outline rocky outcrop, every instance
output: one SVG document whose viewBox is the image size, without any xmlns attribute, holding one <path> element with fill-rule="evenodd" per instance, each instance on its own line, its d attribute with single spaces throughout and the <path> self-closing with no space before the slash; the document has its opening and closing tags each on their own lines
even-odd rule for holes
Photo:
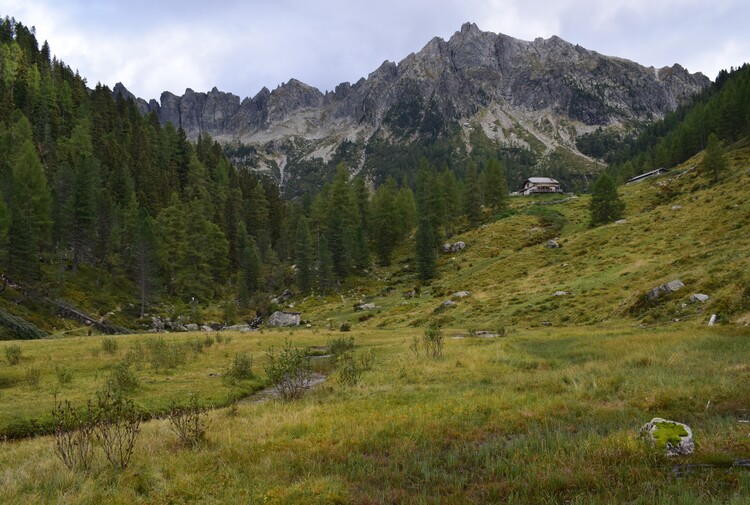
<svg viewBox="0 0 750 505">
<path fill-rule="evenodd" d="M 332 153 L 346 142 L 356 142 L 362 154 L 371 142 L 412 142 L 417 137 L 460 134 L 468 145 L 471 132 L 478 128 L 500 146 L 529 149 L 542 164 L 544 158 L 562 147 L 595 168 L 597 163 L 577 151 L 576 137 L 602 126 L 624 126 L 659 119 L 711 82 L 701 74 L 692 74 L 678 65 L 657 69 L 619 58 L 605 56 L 555 37 L 525 41 L 481 30 L 469 22 L 447 40 L 433 38 L 418 53 L 412 53 L 398 63 L 386 61 L 366 77 L 353 84 L 346 82 L 325 93 L 294 78 L 271 91 L 265 87 L 250 99 L 213 89 L 206 94 L 187 89 L 181 97 L 169 92 L 162 93 L 159 102 L 136 99 L 141 112 L 155 111 L 161 122 L 181 126 L 192 140 L 207 133 L 220 142 L 250 145 L 262 153 L 257 157 L 231 159 L 237 165 L 264 171 L 277 178 L 281 186 L 292 186 L 303 178 L 293 167 L 283 170 L 289 159 L 330 161 Z M 361 157 L 361 165 L 351 167 L 352 172 L 370 168 Z M 121 84 L 116 91 L 124 96 L 132 96 Z M 586 184 L 586 174 L 576 177 Z"/>
<path fill-rule="evenodd" d="M 647 295 L 650 300 L 655 300 L 664 295 L 670 294 L 686 286 L 679 280 L 674 280 L 659 286 L 652 288 Z"/>
<path fill-rule="evenodd" d="M 387 123 L 397 130 L 409 130 L 421 126 L 429 110 L 450 122 L 457 122 L 495 105 L 507 110 L 550 111 L 588 125 L 607 125 L 618 121 L 649 120 L 662 116 L 710 83 L 703 74 L 691 74 L 679 65 L 660 69 L 648 68 L 624 59 L 605 56 L 555 37 L 525 42 L 502 34 L 481 31 L 475 24 L 466 23 L 448 41 L 435 37 L 420 51 L 409 55 L 397 64 L 387 61 L 367 77 L 354 84 L 344 83 L 325 93 L 293 78 L 272 91 L 264 88 L 253 97 L 242 101 L 235 95 L 214 89 L 205 94 L 189 89 L 180 97 L 164 92 L 158 108 L 140 99 L 139 108 L 156 111 L 163 123 L 169 121 L 183 128 L 191 138 L 206 132 L 217 138 L 240 138 L 251 141 L 255 135 L 291 119 L 306 119 L 303 125 L 295 125 L 294 132 L 318 138 L 322 131 L 331 131 L 331 117 L 344 129 L 351 129 L 362 123 L 374 127 Z M 135 99 L 122 85 L 118 84 L 114 91 Z M 411 117 L 398 115 L 407 111 Z"/>
</svg>

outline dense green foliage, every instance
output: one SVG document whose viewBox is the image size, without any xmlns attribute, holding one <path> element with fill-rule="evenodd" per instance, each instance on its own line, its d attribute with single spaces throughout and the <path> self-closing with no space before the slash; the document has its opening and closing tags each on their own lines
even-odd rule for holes
<svg viewBox="0 0 750 505">
<path fill-rule="evenodd" d="M 616 184 L 607 173 L 603 172 L 597 179 L 592 188 L 592 192 L 590 204 L 591 218 L 591 226 L 609 223 L 620 219 L 624 216 L 625 204 L 618 194 Z"/>
<path fill-rule="evenodd" d="M 730 144 L 750 134 L 750 65 L 745 64 L 736 69 L 722 70 L 717 77 L 715 83 L 693 98 L 691 102 L 666 115 L 664 119 L 636 130 L 635 136 L 622 138 L 619 133 L 601 130 L 580 137 L 577 141 L 578 148 L 584 153 L 604 160 L 611 164 L 609 171 L 615 179 L 621 182 L 633 176 L 660 167 L 673 167 L 685 161 L 707 147 L 709 138 L 713 133 L 720 140 Z"/>
</svg>

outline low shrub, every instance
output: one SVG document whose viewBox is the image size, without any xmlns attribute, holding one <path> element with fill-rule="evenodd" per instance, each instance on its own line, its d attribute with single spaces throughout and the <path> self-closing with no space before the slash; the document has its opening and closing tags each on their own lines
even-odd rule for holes
<svg viewBox="0 0 750 505">
<path fill-rule="evenodd" d="M 308 386 L 311 378 L 310 359 L 304 350 L 292 347 L 290 341 L 286 341 L 278 355 L 272 347 L 266 354 L 268 362 L 265 368 L 269 381 L 273 386 L 277 394 L 284 400 L 292 400 L 300 397 Z"/>
<path fill-rule="evenodd" d="M 207 417 L 208 407 L 201 405 L 197 394 L 191 394 L 187 404 L 185 405 L 179 405 L 172 403 L 167 417 L 170 429 L 177 435 L 181 444 L 188 446 L 196 446 L 205 440 L 205 436 L 209 425 Z"/>
<path fill-rule="evenodd" d="M 327 345 L 330 354 L 334 355 L 334 356 L 342 354 L 345 352 L 353 350 L 356 346 L 353 337 L 345 338 L 347 337 L 337 337 L 328 340 Z"/>
<path fill-rule="evenodd" d="M 54 370 L 59 384 L 62 385 L 71 383 L 73 378 L 73 373 L 71 369 L 57 365 L 55 365 Z"/>
<path fill-rule="evenodd" d="M 38 368 L 28 368 L 25 372 L 25 380 L 29 387 L 33 388 L 37 388 L 39 385 L 41 377 L 41 370 Z"/>
<path fill-rule="evenodd" d="M 244 380 L 253 378 L 254 374 L 252 370 L 252 358 L 245 352 L 241 352 L 236 354 L 225 373 L 225 376 L 237 380 Z"/>
<path fill-rule="evenodd" d="M 97 415 L 90 402 L 85 410 L 79 410 L 72 407 L 69 401 L 65 400 L 64 402 L 56 403 L 52 414 L 54 425 L 54 453 L 69 469 L 74 470 L 79 469 L 85 471 L 89 471 L 93 458 Z"/>
<path fill-rule="evenodd" d="M 140 430 L 141 417 L 132 400 L 125 397 L 122 392 L 107 388 L 104 392 L 100 392 L 97 396 L 97 411 L 96 436 L 110 464 L 116 469 L 125 469 L 130 462 Z"/>
<path fill-rule="evenodd" d="M 113 355 L 118 351 L 118 343 L 114 338 L 110 337 L 104 337 L 101 342 L 103 351 L 108 354 Z"/>
<path fill-rule="evenodd" d="M 140 383 L 139 379 L 135 371 L 131 369 L 131 364 L 127 359 L 123 359 L 114 366 L 110 375 L 107 380 L 107 387 L 112 390 L 120 392 L 131 392 L 135 390 L 139 387 Z"/>
<path fill-rule="evenodd" d="M 5 358 L 9 365 L 13 366 L 18 364 L 21 360 L 22 352 L 21 348 L 16 344 L 11 344 L 13 345 L 6 346 L 4 350 L 5 354 Z"/>
</svg>

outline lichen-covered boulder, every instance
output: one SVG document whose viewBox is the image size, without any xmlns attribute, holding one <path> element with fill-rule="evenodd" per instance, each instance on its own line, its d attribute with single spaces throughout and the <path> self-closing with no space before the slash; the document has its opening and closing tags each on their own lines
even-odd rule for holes
<svg viewBox="0 0 750 505">
<path fill-rule="evenodd" d="M 685 424 L 660 418 L 653 418 L 650 422 L 645 424 L 640 430 L 641 436 L 659 451 L 663 451 L 668 456 L 689 455 L 694 451 L 695 447 L 692 431 L 690 427 Z"/>
</svg>

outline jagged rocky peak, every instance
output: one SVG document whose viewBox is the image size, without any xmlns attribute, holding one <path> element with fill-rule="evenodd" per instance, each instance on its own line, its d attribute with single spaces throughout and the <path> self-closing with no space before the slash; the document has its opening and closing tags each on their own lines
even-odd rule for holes
<svg viewBox="0 0 750 505">
<path fill-rule="evenodd" d="M 483 31 L 474 23 L 466 23 L 446 41 L 436 36 L 420 50 L 397 62 L 385 61 L 369 75 L 353 84 L 343 83 L 327 94 L 294 78 L 270 91 L 264 87 L 252 98 L 241 98 L 214 88 L 207 93 L 198 93 L 189 89 L 180 97 L 164 92 L 158 105 L 142 103 L 149 110 L 156 110 L 162 122 L 170 121 L 184 128 L 192 138 L 204 132 L 218 138 L 266 142 L 278 136 L 295 135 L 316 140 L 331 134 L 341 139 L 362 128 L 394 127 L 395 135 L 413 135 L 430 109 L 430 117 L 442 125 L 462 124 L 484 111 L 501 111 L 502 117 L 520 121 L 530 112 L 547 114 L 588 127 L 621 124 L 659 118 L 708 84 L 709 80 L 700 74 L 692 74 L 678 65 L 656 70 L 624 59 L 606 56 L 570 43 L 557 36 L 524 41 L 506 35 Z"/>
</svg>

